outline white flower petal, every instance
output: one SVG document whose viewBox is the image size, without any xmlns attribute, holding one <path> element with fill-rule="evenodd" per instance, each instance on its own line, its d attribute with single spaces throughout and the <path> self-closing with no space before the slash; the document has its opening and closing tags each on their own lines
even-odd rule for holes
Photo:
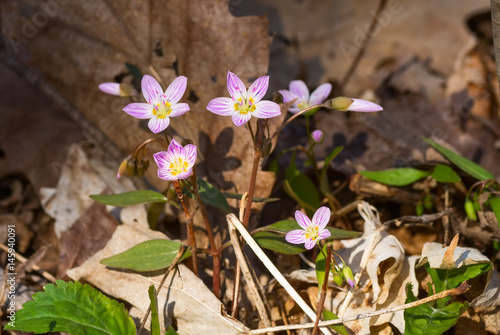
<svg viewBox="0 0 500 335">
<path fill-rule="evenodd" d="M 311 221 L 305 214 L 298 210 L 295 213 L 295 218 L 300 227 L 304 229 L 308 229 L 311 225 Z"/>
<path fill-rule="evenodd" d="M 175 104 L 181 99 L 185 92 L 187 84 L 187 78 L 184 76 L 179 76 L 171 83 L 165 92 L 165 97 L 167 100 L 173 104 Z"/>
<path fill-rule="evenodd" d="M 232 72 L 228 71 L 227 80 L 227 87 L 230 95 L 233 100 L 245 99 L 246 97 L 246 88 L 244 84 L 240 78 Z"/>
<path fill-rule="evenodd" d="M 309 91 L 307 87 L 303 81 L 301 80 L 295 80 L 290 83 L 290 91 L 298 97 L 298 100 L 308 102 L 309 100 Z"/>
<path fill-rule="evenodd" d="M 324 206 L 318 209 L 315 213 L 312 219 L 312 224 L 320 228 L 324 228 L 328 223 L 330 219 L 330 216 L 331 212 L 329 208 Z"/>
<path fill-rule="evenodd" d="M 224 116 L 229 116 L 233 115 L 234 112 L 235 114 L 235 110 L 234 106 L 235 104 L 231 98 L 220 97 L 214 99 L 210 101 L 206 108 L 212 113 Z"/>
<path fill-rule="evenodd" d="M 271 101 L 263 100 L 255 104 L 255 111 L 252 112 L 253 116 L 259 118 L 270 118 L 275 117 L 281 115 L 281 111 L 280 106 L 276 103 Z"/>
<path fill-rule="evenodd" d="M 159 83 L 153 77 L 148 75 L 144 75 L 141 82 L 141 89 L 144 97 L 149 104 L 155 104 L 162 100 L 161 99 L 161 98 L 163 91 Z"/>
<path fill-rule="evenodd" d="M 136 118 L 143 119 L 149 119 L 153 117 L 154 117 L 153 112 L 153 106 L 149 104 L 143 103 L 131 103 L 124 107 L 123 110 L 124 111 L 128 114 Z"/>
<path fill-rule="evenodd" d="M 254 81 L 248 90 L 247 96 L 248 100 L 253 99 L 254 104 L 255 103 L 261 100 L 267 92 L 269 83 L 269 76 L 263 76 L 258 78 L 258 79 Z"/>
<path fill-rule="evenodd" d="M 188 104 L 186 103 L 178 103 L 171 107 L 171 111 L 169 115 L 169 117 L 175 117 L 180 116 L 184 114 L 190 110 L 190 108 Z"/>
<path fill-rule="evenodd" d="M 320 104 L 324 102 L 330 93 L 332 88 L 332 84 L 326 83 L 321 85 L 310 95 L 309 102 L 310 106 Z"/>
<path fill-rule="evenodd" d="M 235 113 L 232 115 L 232 119 L 233 123 L 237 126 L 240 126 L 247 123 L 250 119 L 251 117 L 251 113 L 242 114 L 240 113 Z"/>
<path fill-rule="evenodd" d="M 170 121 L 169 117 L 159 118 L 155 116 L 150 119 L 148 123 L 148 126 L 151 131 L 156 134 L 166 129 L 169 125 Z"/>
</svg>

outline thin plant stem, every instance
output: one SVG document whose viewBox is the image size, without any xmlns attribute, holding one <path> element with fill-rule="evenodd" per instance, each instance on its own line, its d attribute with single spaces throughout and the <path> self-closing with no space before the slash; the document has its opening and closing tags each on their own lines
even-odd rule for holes
<svg viewBox="0 0 500 335">
<path fill-rule="evenodd" d="M 319 322 L 319 327 L 329 326 L 344 323 L 350 322 L 362 319 L 369 318 L 384 314 L 393 313 L 421 305 L 439 299 L 451 296 L 457 296 L 465 293 L 470 289 L 470 285 L 465 280 L 458 288 L 450 289 L 416 301 L 402 305 L 389 308 L 372 312 L 363 313 L 343 318 Z M 314 327 L 314 323 L 309 323 L 305 324 L 301 324 L 268 328 L 264 328 L 255 330 L 248 331 L 243 334 L 252 335 L 264 334 L 270 332 L 276 332 L 288 330 L 306 329 Z"/>
<path fill-rule="evenodd" d="M 331 246 L 329 245 L 328 244 L 327 250 L 327 254 L 325 268 L 325 276 L 323 284 L 321 289 L 321 293 L 320 298 L 318 302 L 317 307 L 316 322 L 315 320 L 313 331 L 311 332 L 312 334 L 319 333 L 319 331 L 318 324 L 321 317 L 321 313 L 326 299 L 328 283 L 330 270 L 330 260 L 332 256 Z M 322 252 L 321 248 L 320 249 Z"/>
<path fill-rule="evenodd" d="M 140 150 L 146 145 L 153 142 L 156 142 L 160 144 L 167 149 L 168 149 L 168 144 L 164 141 L 160 139 L 156 138 L 150 138 L 138 144 L 134 150 L 132 156 L 133 157 L 135 158 L 139 153 Z"/>
<path fill-rule="evenodd" d="M 167 270 L 162 279 L 157 289 L 156 290 L 156 295 L 158 295 L 161 289 L 169 274 L 172 270 L 177 264 L 184 253 L 184 252 L 186 248 L 183 244 L 181 246 L 173 261 Z M 141 323 L 139 330 L 137 331 L 137 335 L 139 335 L 142 331 L 149 315 L 151 311 L 151 306 L 149 306 Z"/>
<path fill-rule="evenodd" d="M 180 186 L 179 180 L 174 180 L 173 182 L 176 192 L 177 196 L 181 203 L 185 213 L 187 221 L 188 244 L 189 244 L 192 250 L 192 261 L 193 271 L 197 277 L 198 275 L 197 252 L 196 242 L 194 234 L 193 220 L 186 203 L 184 199 L 184 195 Z"/>
<path fill-rule="evenodd" d="M 192 192 L 194 195 L 199 206 L 202 215 L 209 241 L 211 252 L 213 259 L 213 291 L 217 298 L 221 297 L 220 296 L 220 252 L 216 243 L 212 227 L 210 223 L 206 209 L 199 193 L 199 187 L 197 183 L 196 172 L 193 166 L 193 171 L 191 179 L 193 186 Z"/>
</svg>

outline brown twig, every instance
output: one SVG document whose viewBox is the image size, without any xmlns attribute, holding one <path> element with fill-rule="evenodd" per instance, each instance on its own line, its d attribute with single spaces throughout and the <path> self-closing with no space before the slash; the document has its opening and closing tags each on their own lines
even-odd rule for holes
<svg viewBox="0 0 500 335">
<path fill-rule="evenodd" d="M 187 220 L 186 222 L 187 226 L 188 244 L 191 248 L 192 254 L 192 261 L 193 271 L 197 277 L 198 275 L 197 254 L 196 239 L 195 241 L 193 222 L 192 217 L 190 213 L 186 203 L 184 199 L 184 195 L 180 186 L 179 180 L 174 180 L 173 182 L 176 192 L 177 196 L 181 203 Z"/>
<path fill-rule="evenodd" d="M 414 307 L 439 299 L 451 296 L 461 295 L 470 289 L 470 285 L 466 282 L 463 282 L 459 287 L 438 293 L 426 298 L 418 300 L 414 302 L 377 311 L 364 313 L 343 318 L 335 319 L 336 320 L 323 321 L 319 323 L 319 327 L 324 327 L 358 320 L 385 314 L 392 313 Z M 280 331 L 289 330 L 305 329 L 314 327 L 314 323 L 308 323 L 306 324 L 284 326 L 280 326 L 271 328 L 265 328 L 249 331 L 243 334 L 252 335 L 263 334 L 272 331 L 276 332 Z"/>
<path fill-rule="evenodd" d="M 163 277 L 157 289 L 156 290 L 156 295 L 158 295 L 164 283 L 172 269 L 176 266 L 183 254 L 186 248 L 183 244 L 181 246 L 177 254 L 169 267 Z M 139 335 L 142 331 L 149 315 L 151 311 L 151 306 L 149 306 L 142 321 L 138 331 L 137 330 L 137 335 Z"/>
<path fill-rule="evenodd" d="M 359 63 L 365 52 L 369 42 L 375 30 L 376 25 L 381 12 L 383 11 L 387 3 L 387 0 L 380 0 L 379 5 L 376 12 L 371 21 L 369 29 L 365 37 L 359 50 L 349 68 L 343 78 L 341 84 L 342 89 L 344 90 L 355 71 Z"/>
<path fill-rule="evenodd" d="M 38 265 L 32 263 L 31 268 L 33 270 L 39 272 L 42 276 L 48 280 L 53 283 L 56 281 L 56 278 L 52 275 L 46 271 L 42 270 Z M 28 262 L 30 261 L 17 252 L 14 252 L 16 260 L 24 264 Z M 0 244 L 0 249 L 1 249 L 7 253 L 9 253 L 9 248 L 3 244 Z"/>
<path fill-rule="evenodd" d="M 330 244 L 327 248 L 327 254 L 325 268 L 325 276 L 323 284 L 321 289 L 321 293 L 320 298 L 317 305 L 317 312 L 316 319 L 314 325 L 313 332 L 312 330 L 311 334 L 315 334 L 316 333 L 320 334 L 318 326 L 319 320 L 320 320 L 324 304 L 326 299 L 328 283 L 330 270 L 331 252 L 331 248 Z"/>
</svg>

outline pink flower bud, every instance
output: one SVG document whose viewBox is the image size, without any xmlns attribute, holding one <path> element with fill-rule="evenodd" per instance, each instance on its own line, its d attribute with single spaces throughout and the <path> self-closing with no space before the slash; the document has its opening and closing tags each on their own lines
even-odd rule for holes
<svg viewBox="0 0 500 335">
<path fill-rule="evenodd" d="M 311 137 L 315 143 L 319 143 L 318 144 L 322 142 L 324 137 L 323 132 L 320 130 L 316 130 L 311 133 Z"/>
</svg>

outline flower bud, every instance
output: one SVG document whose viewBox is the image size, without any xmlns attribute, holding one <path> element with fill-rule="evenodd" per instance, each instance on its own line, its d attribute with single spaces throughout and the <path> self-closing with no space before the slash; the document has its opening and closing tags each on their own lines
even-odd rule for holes
<svg viewBox="0 0 500 335">
<path fill-rule="evenodd" d="M 372 102 L 366 100 L 358 99 L 354 99 L 346 97 L 337 97 L 324 102 L 325 107 L 330 108 L 336 109 L 340 111 L 368 112 L 376 112 L 384 110 L 382 107 Z"/>
<path fill-rule="evenodd" d="M 473 202 L 469 200 L 466 200 L 464 206 L 465 210 L 467 215 L 470 220 L 477 221 L 477 217 Z"/>
<path fill-rule="evenodd" d="M 114 95 L 124 97 L 130 97 L 137 94 L 135 90 L 131 85 L 127 84 L 123 84 L 108 82 L 109 83 L 105 83 L 99 84 L 99 89 L 105 93 L 112 95 Z"/>
<path fill-rule="evenodd" d="M 349 266 L 348 267 L 346 263 L 343 263 L 343 274 L 346 280 L 351 288 L 354 287 L 354 277 L 352 271 Z"/>
<path fill-rule="evenodd" d="M 119 179 L 122 175 L 126 173 L 127 166 L 128 160 L 130 157 L 130 156 L 126 158 L 121 162 L 117 172 L 117 179 Z"/>
<path fill-rule="evenodd" d="M 283 95 L 279 92 L 275 92 L 272 97 L 272 101 L 279 104 L 283 103 L 284 101 Z"/>
<path fill-rule="evenodd" d="M 316 130 L 311 133 L 311 137 L 314 142 L 318 144 L 323 142 L 324 136 L 322 131 L 320 130 Z"/>
<path fill-rule="evenodd" d="M 341 274 L 332 272 L 332 275 L 333 279 L 337 286 L 342 286 L 344 281 L 342 276 Z"/>
</svg>

